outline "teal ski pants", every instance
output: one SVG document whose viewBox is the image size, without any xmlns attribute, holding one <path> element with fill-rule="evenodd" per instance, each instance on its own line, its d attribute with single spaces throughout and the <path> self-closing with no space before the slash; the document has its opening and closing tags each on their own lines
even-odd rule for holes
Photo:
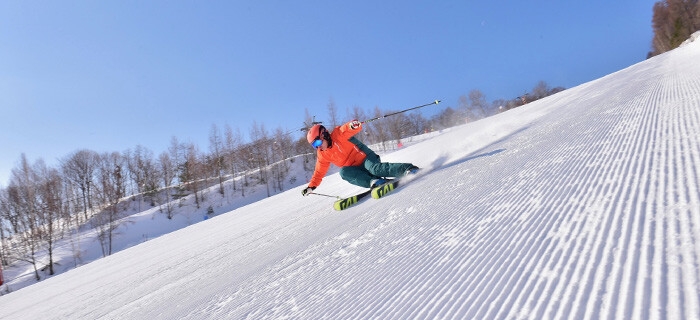
<svg viewBox="0 0 700 320">
<path fill-rule="evenodd" d="M 414 166 L 410 163 L 384 163 L 380 162 L 380 158 L 374 153 L 372 157 L 369 153 L 367 157 L 361 165 L 357 166 L 352 166 L 342 167 L 340 170 L 341 177 L 352 184 L 362 187 L 370 188 L 372 179 L 392 177 L 400 177 L 404 175 L 408 169 Z"/>
</svg>

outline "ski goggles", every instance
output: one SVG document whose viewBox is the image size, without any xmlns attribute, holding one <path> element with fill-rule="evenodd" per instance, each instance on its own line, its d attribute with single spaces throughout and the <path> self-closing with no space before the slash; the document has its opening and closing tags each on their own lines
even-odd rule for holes
<svg viewBox="0 0 700 320">
<path fill-rule="evenodd" d="M 330 135 L 327 130 L 323 129 L 324 130 L 320 132 L 319 135 L 311 144 L 315 149 L 317 149 L 322 146 L 323 142 L 323 140 L 329 140 L 330 139 Z"/>
</svg>

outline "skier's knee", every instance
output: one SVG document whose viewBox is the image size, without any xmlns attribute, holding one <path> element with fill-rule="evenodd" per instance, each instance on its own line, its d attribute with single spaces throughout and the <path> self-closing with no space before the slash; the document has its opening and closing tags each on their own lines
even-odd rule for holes
<svg viewBox="0 0 700 320">
<path fill-rule="evenodd" d="M 351 175 L 349 171 L 351 171 L 345 168 L 347 167 L 342 167 L 344 168 L 341 168 L 339 173 L 342 179 L 348 181 L 348 179 Z"/>
</svg>

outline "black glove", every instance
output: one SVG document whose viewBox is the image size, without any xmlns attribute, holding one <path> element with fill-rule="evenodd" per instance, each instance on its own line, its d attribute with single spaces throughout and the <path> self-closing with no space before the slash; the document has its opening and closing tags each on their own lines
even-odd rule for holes
<svg viewBox="0 0 700 320">
<path fill-rule="evenodd" d="M 308 187 L 302 190 L 302 195 L 305 196 L 306 196 L 314 190 L 317 188 L 315 187 Z"/>
</svg>

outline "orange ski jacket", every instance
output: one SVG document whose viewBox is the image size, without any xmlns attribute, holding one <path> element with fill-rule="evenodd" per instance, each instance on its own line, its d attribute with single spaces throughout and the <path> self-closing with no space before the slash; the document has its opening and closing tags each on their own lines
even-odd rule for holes
<svg viewBox="0 0 700 320">
<path fill-rule="evenodd" d="M 367 155 L 359 149 L 357 145 L 348 140 L 362 130 L 362 124 L 354 130 L 350 129 L 350 122 L 334 128 L 330 135 L 333 144 L 323 151 L 317 149 L 317 159 L 314 173 L 309 183 L 309 187 L 318 187 L 329 169 L 331 163 L 339 167 L 352 166 L 358 166 L 362 164 Z"/>
</svg>

